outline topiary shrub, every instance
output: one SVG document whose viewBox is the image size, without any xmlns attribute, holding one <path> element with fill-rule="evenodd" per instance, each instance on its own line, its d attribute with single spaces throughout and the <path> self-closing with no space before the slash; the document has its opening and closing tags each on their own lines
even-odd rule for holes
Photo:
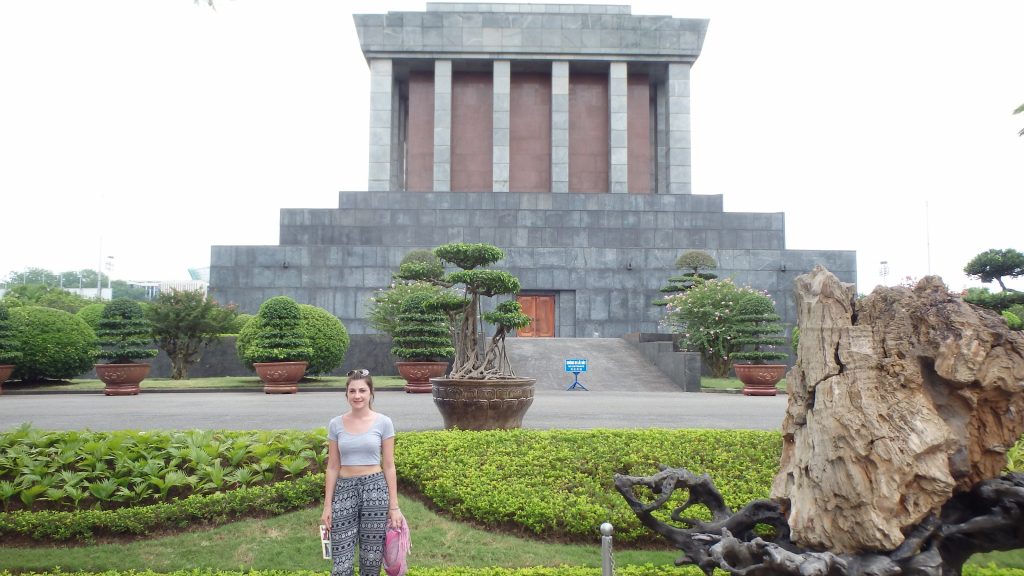
<svg viewBox="0 0 1024 576">
<path fill-rule="evenodd" d="M 306 304 L 300 304 L 300 329 L 308 340 L 312 349 L 312 354 L 308 361 L 307 374 L 314 375 L 328 374 L 343 363 L 347 351 L 350 344 L 350 337 L 342 321 L 326 310 L 322 308 Z"/>
<path fill-rule="evenodd" d="M 95 331 L 99 330 L 99 325 L 106 303 L 98 302 L 87 305 L 74 314 L 83 320 Z"/>
<path fill-rule="evenodd" d="M 15 334 L 15 329 L 6 306 L 0 301 L 0 365 L 6 365 L 17 364 L 21 360 L 22 354 L 20 350 L 20 346 Z"/>
<path fill-rule="evenodd" d="M 768 361 L 786 359 L 787 355 L 781 352 L 764 349 L 786 344 L 783 334 L 784 328 L 779 322 L 781 318 L 776 312 L 774 302 L 766 295 L 759 292 L 753 292 L 738 302 L 734 319 L 738 336 L 735 341 L 746 349 L 733 353 L 732 358 L 736 361 L 744 361 L 754 364 L 763 364 Z"/>
<path fill-rule="evenodd" d="M 397 318 L 397 325 L 393 332 L 394 342 L 391 353 L 395 356 L 408 361 L 419 362 L 439 361 L 451 357 L 454 351 L 448 319 L 445 314 L 427 309 L 426 305 L 434 299 L 429 293 L 413 294 L 406 299 Z"/>
<path fill-rule="evenodd" d="M 113 364 L 127 364 L 142 359 L 155 357 L 158 353 L 157 349 L 147 347 L 151 340 L 151 327 L 145 318 L 143 309 L 138 302 L 123 298 L 113 300 L 105 305 L 99 324 L 99 328 L 96 332 L 101 350 L 96 353 L 96 358 L 108 360 Z"/>
<path fill-rule="evenodd" d="M 313 350 L 308 339 L 301 329 L 302 312 L 299 306 L 291 297 L 279 296 L 268 299 L 262 304 L 258 313 L 242 330 L 237 340 L 236 349 L 241 360 L 248 366 L 256 363 L 294 361 L 309 361 L 313 354 Z"/>
<path fill-rule="evenodd" d="M 68 312 L 51 308 L 35 306 L 23 306 L 9 310 L 22 358 L 13 374 L 13 378 L 28 381 L 51 379 L 67 379 L 87 372 L 92 368 L 96 346 L 96 337 L 92 329 L 80 318 Z"/>
<path fill-rule="evenodd" d="M 443 277 L 444 273 L 443 265 L 440 259 L 432 251 L 424 249 L 410 251 L 400 262 L 400 274 L 407 276 L 412 276 L 423 279 L 439 279 Z"/>
<path fill-rule="evenodd" d="M 710 254 L 699 250 L 691 250 L 683 253 L 674 263 L 677 269 L 686 271 L 681 275 L 673 276 L 668 279 L 668 284 L 658 290 L 661 292 L 670 295 L 687 291 L 700 282 L 717 278 L 716 273 L 704 272 L 700 270 L 709 270 L 717 268 L 717 262 Z M 656 306 L 666 306 L 669 302 L 663 298 L 652 302 Z"/>
</svg>

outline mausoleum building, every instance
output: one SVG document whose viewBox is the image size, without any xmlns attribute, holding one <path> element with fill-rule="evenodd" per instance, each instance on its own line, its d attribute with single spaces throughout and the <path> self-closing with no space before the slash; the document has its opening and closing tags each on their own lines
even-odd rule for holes
<svg viewBox="0 0 1024 576">
<path fill-rule="evenodd" d="M 370 296 L 391 283 L 391 275 L 407 252 L 450 242 L 485 242 L 502 248 L 508 256 L 498 265 L 519 277 L 523 287 L 520 299 L 535 323 L 520 336 L 593 337 L 657 331 L 663 308 L 652 306 L 680 254 L 688 250 L 705 250 L 719 262 L 718 275 L 770 292 L 788 323 L 796 321 L 791 294 L 793 277 L 821 263 L 848 283 L 856 281 L 855 252 L 786 250 L 784 213 L 725 213 L 721 196 L 693 194 L 691 183 L 690 72 L 700 52 L 709 21 L 633 14 L 627 5 L 426 3 L 426 11 L 355 15 L 355 22 L 371 78 L 368 190 L 340 192 L 338 209 L 282 209 L 279 246 L 213 246 L 210 291 L 219 301 L 236 303 L 243 311 L 254 312 L 265 298 L 282 294 L 331 310 L 353 334 L 372 332 L 366 320 Z"/>
</svg>

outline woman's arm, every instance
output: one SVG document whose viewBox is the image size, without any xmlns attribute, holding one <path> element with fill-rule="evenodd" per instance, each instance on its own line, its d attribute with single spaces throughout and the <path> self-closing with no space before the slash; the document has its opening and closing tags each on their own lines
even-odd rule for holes
<svg viewBox="0 0 1024 576">
<path fill-rule="evenodd" d="M 320 522 L 330 530 L 331 524 L 331 519 L 332 501 L 339 470 L 340 462 L 340 455 L 337 441 L 328 440 L 328 449 L 327 468 L 325 472 L 325 490 L 324 507 Z"/>
<path fill-rule="evenodd" d="M 393 436 L 382 441 L 382 458 L 381 462 L 383 471 L 387 485 L 389 497 L 389 525 L 393 527 L 400 527 L 404 519 L 398 504 L 397 475 L 394 460 L 394 450 L 395 438 Z"/>
</svg>

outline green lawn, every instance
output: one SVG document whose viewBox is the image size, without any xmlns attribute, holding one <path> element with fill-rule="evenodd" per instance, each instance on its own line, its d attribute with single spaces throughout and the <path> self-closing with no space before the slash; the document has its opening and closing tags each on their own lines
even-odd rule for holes
<svg viewBox="0 0 1024 576">
<path fill-rule="evenodd" d="M 141 385 L 142 390 L 151 389 L 251 389 L 256 392 L 262 390 L 263 384 L 256 376 L 231 376 L 227 377 L 193 378 L 186 380 L 172 380 L 168 378 L 146 378 Z M 101 391 L 105 386 L 99 379 L 74 379 L 67 381 L 51 381 L 36 383 L 25 383 L 10 381 L 3 384 L 5 391 L 25 390 L 44 391 Z M 346 377 L 325 376 L 314 378 L 307 378 L 300 382 L 299 389 L 343 388 Z M 404 380 L 397 376 L 374 376 L 374 384 L 377 389 L 403 388 Z"/>
<path fill-rule="evenodd" d="M 270 518 L 237 522 L 212 529 L 197 529 L 180 534 L 124 543 L 72 546 L 0 547 L 0 566 L 13 571 L 30 570 L 51 570 L 58 566 L 65 571 L 93 571 L 145 569 L 161 572 L 191 568 L 309 570 L 328 570 L 330 563 L 320 557 L 318 529 L 320 506 Z M 413 547 L 409 557 L 411 566 L 512 567 L 574 565 L 600 567 L 600 538 L 596 526 L 592 545 L 557 544 L 517 537 L 452 521 L 434 513 L 418 502 L 404 497 L 400 505 L 410 524 Z M 669 565 L 679 554 L 667 546 L 662 550 L 633 551 L 616 550 L 617 565 L 652 563 Z"/>
</svg>

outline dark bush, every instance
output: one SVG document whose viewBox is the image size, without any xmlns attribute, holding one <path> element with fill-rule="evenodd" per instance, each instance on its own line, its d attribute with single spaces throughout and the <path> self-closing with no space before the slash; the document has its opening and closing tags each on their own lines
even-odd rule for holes
<svg viewBox="0 0 1024 576">
<path fill-rule="evenodd" d="M 48 379 L 68 379 L 89 371 L 93 364 L 96 347 L 96 336 L 84 320 L 68 312 L 39 306 L 23 306 L 9 310 L 23 357 L 14 373 L 13 378 L 29 381 Z"/>
<path fill-rule="evenodd" d="M 106 359 L 115 364 L 131 363 L 137 360 L 155 357 L 158 349 L 147 347 L 151 342 L 151 327 L 145 318 L 143 308 L 138 302 L 125 298 L 117 298 L 105 305 L 96 333 L 99 345 L 103 348 L 95 355 L 99 359 Z"/>
</svg>

